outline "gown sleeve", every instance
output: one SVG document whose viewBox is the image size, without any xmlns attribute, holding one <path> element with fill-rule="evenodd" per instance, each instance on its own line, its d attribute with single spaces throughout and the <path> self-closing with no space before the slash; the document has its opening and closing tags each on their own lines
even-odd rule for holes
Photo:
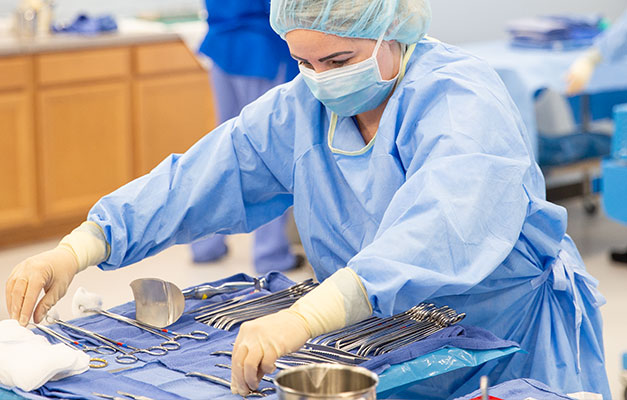
<svg viewBox="0 0 627 400">
<path fill-rule="evenodd" d="M 600 36 L 596 43 L 597 48 L 599 49 L 603 57 L 603 59 L 609 62 L 617 62 L 621 59 L 627 56 L 627 9 L 616 22 L 605 32 Z"/>
<path fill-rule="evenodd" d="M 111 249 L 110 257 L 98 267 L 104 269 L 113 269 L 135 263 L 172 245 L 188 243 L 213 233 L 227 234 L 249 232 L 279 216 L 293 203 L 292 188 L 293 134 L 281 129 L 275 121 L 284 120 L 289 114 L 288 96 L 284 95 L 287 84 L 276 88 L 244 108 L 240 116 L 226 122 L 208 134 L 183 154 L 172 154 L 148 174 L 129 183 L 99 200 L 89 212 L 88 218 L 102 227 Z"/>
<path fill-rule="evenodd" d="M 458 72 L 437 72 L 424 76 L 411 92 L 411 100 L 405 109 L 404 126 L 397 137 L 397 147 L 406 172 L 406 181 L 394 195 L 385 212 L 374 240 L 347 263 L 362 280 L 375 315 L 391 315 L 429 299 L 466 293 L 494 271 L 508 255 L 521 234 L 529 203 L 525 180 L 533 180 L 533 191 L 538 189 L 541 178 L 530 155 L 530 145 L 518 112 L 495 74 L 474 81 L 464 75 L 473 75 L 472 66 L 463 66 Z"/>
</svg>

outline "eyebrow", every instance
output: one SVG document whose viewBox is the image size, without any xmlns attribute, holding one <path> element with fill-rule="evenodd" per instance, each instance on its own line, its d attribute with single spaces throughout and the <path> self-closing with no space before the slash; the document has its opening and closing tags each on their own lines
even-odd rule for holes
<svg viewBox="0 0 627 400">
<path fill-rule="evenodd" d="M 331 59 L 341 55 L 350 54 L 354 53 L 352 52 L 354 51 L 340 51 L 319 59 L 318 61 L 320 62 L 324 62 Z M 293 54 L 291 54 L 292 57 L 296 59 L 301 61 L 308 62 L 308 60 L 304 59 Z"/>
</svg>

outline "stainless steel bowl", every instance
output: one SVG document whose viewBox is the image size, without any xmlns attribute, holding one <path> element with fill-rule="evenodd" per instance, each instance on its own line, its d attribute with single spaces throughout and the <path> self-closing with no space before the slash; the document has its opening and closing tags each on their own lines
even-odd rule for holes
<svg viewBox="0 0 627 400">
<path fill-rule="evenodd" d="M 275 378 L 275 382 L 280 400 L 334 399 L 359 400 L 376 400 L 376 386 L 378 382 L 378 376 L 365 368 L 332 364 L 313 364 L 286 369 L 280 372 Z"/>
</svg>

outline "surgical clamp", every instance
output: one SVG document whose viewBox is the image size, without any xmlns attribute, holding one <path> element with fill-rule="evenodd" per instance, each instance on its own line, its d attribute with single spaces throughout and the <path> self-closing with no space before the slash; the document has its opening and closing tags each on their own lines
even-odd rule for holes
<svg viewBox="0 0 627 400">
<path fill-rule="evenodd" d="M 218 363 L 214 365 L 220 368 L 227 369 L 231 370 L 231 366 L 227 364 Z M 273 379 L 265 376 L 264 375 L 261 379 L 264 381 L 271 383 L 274 383 Z"/>
<path fill-rule="evenodd" d="M 195 319 L 219 329 L 230 330 L 233 326 L 280 310 L 288 307 L 305 294 L 312 290 L 317 284 L 313 283 L 313 280 L 310 279 L 284 290 L 264 296 L 242 302 L 228 302 L 202 315 L 196 316 Z"/>
<path fill-rule="evenodd" d="M 226 387 L 230 389 L 231 385 L 230 381 L 211 375 L 204 374 L 199 372 L 189 372 L 184 375 L 194 377 L 198 377 L 203 379 Z M 272 393 L 277 390 L 273 387 L 270 387 L 259 390 L 251 390 L 250 393 L 244 396 L 245 398 L 250 397 L 264 397 L 268 396 L 268 393 Z"/>
<path fill-rule="evenodd" d="M 71 348 L 81 350 L 86 353 L 93 352 L 103 355 L 110 355 L 116 353 L 116 349 L 110 346 L 106 345 L 93 346 L 91 347 L 69 338 L 43 325 L 37 324 L 31 324 L 43 332 L 52 337 L 53 337 Z M 105 368 L 109 363 L 103 358 L 91 357 L 90 360 L 89 367 L 94 368 Z"/>
<path fill-rule="evenodd" d="M 52 317 L 48 315 L 46 317 L 47 321 L 51 321 L 67 328 L 83 334 L 107 345 L 117 346 L 116 348 L 121 354 L 117 355 L 115 358 L 118 363 L 129 364 L 137 362 L 138 360 L 136 353 L 145 353 L 154 356 L 162 356 L 168 353 L 168 349 L 161 346 L 152 346 L 147 349 L 143 349 L 137 348 L 128 344 L 113 340 L 102 335 L 68 323 Z M 125 351 L 121 348 L 126 348 L 131 351 Z"/>
</svg>

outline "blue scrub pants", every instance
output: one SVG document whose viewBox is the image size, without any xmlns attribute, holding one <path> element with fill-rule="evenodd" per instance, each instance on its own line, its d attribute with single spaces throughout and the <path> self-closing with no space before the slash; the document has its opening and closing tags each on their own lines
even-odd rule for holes
<svg viewBox="0 0 627 400">
<path fill-rule="evenodd" d="M 270 89 L 285 82 L 285 69 L 279 71 L 277 78 L 271 80 L 260 78 L 232 75 L 227 73 L 214 64 L 211 73 L 213 88 L 217 106 L 218 116 L 221 123 L 238 116 L 242 108 L 262 95 Z M 254 236 L 253 258 L 256 272 L 262 274 L 272 270 L 279 271 L 284 271 L 293 267 L 295 263 L 295 257 L 290 251 L 290 245 L 285 228 L 289 217 L 289 212 L 286 213 L 256 230 Z M 192 243 L 193 258 L 195 262 L 205 262 L 217 260 L 226 254 L 225 236 L 217 234 L 208 238 Z"/>
</svg>

